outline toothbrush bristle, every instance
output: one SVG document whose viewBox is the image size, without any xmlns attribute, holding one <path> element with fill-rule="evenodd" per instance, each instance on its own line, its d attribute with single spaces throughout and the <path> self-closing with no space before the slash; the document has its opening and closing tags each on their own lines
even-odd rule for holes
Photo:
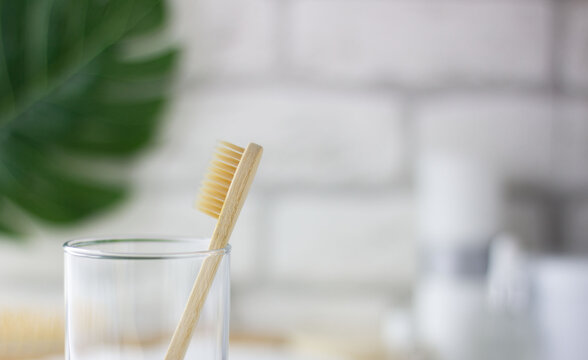
<svg viewBox="0 0 588 360">
<path fill-rule="evenodd" d="M 220 215 L 221 211 L 234 175 L 245 149 L 233 144 L 223 141 L 219 141 L 205 181 L 203 181 L 196 204 L 197 209 L 206 214 L 218 219 Z"/>
</svg>

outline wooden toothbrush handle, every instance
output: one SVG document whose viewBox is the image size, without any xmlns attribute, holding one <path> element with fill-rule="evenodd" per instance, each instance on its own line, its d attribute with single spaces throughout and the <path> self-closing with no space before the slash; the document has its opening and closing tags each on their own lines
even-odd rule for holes
<svg viewBox="0 0 588 360">
<path fill-rule="evenodd" d="M 263 148 L 256 144 L 250 143 L 245 150 L 233 178 L 212 236 L 209 250 L 223 249 L 227 246 L 229 239 L 247 195 L 262 156 Z M 179 323 L 175 331 L 164 360 L 183 360 L 195 326 L 198 321 L 203 306 L 221 260 L 223 256 L 214 256 L 206 258 L 202 265 Z"/>
<path fill-rule="evenodd" d="M 183 359 L 188 348 L 187 344 L 190 342 L 195 326 L 198 321 L 208 293 L 213 282 L 218 268 L 224 256 L 221 252 L 220 254 L 207 257 L 203 262 L 190 294 L 188 301 L 186 305 L 179 324 L 174 333 L 169 347 L 164 359 L 167 360 L 174 360 Z"/>
</svg>

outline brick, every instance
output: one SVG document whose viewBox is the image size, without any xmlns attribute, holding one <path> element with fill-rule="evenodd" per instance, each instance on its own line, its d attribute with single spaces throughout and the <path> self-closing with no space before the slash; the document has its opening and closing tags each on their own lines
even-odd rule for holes
<svg viewBox="0 0 588 360">
<path fill-rule="evenodd" d="M 570 204 L 564 209 L 564 223 L 562 227 L 564 234 L 564 245 L 566 252 L 577 255 L 581 254 L 583 255 L 588 254 L 588 202 L 584 196 L 584 199 Z"/>
<path fill-rule="evenodd" d="M 553 101 L 547 97 L 537 96 L 516 96 L 509 94 L 487 95 L 476 95 L 456 94 L 431 99 L 422 103 L 415 115 L 418 121 L 417 140 L 420 152 L 437 151 L 446 151 L 468 156 L 483 162 L 510 181 L 543 186 L 552 182 L 553 142 Z"/>
<path fill-rule="evenodd" d="M 571 87 L 577 87 L 588 88 L 588 3 L 584 1 L 567 1 L 562 3 L 564 18 L 561 23 L 563 28 L 562 47 L 560 63 L 562 78 L 564 85 Z"/>
<path fill-rule="evenodd" d="M 214 219 L 197 212 L 193 206 L 197 191 L 197 183 L 193 186 L 175 187 L 170 186 L 170 188 L 146 186 L 138 184 L 128 200 L 112 211 L 94 219 L 90 222 L 77 227 L 65 230 L 74 237 L 87 236 L 136 235 L 146 234 L 150 235 L 184 236 L 202 238 L 210 237 L 215 223 Z"/>
<path fill-rule="evenodd" d="M 327 184 L 331 185 L 352 183 L 379 184 L 389 181 L 400 175 L 403 170 L 403 151 L 404 147 L 400 105 L 396 100 L 385 95 L 275 88 L 268 89 L 195 91 L 183 94 L 178 103 L 173 106 L 160 146 L 136 168 L 137 180 L 169 184 L 198 184 L 203 176 L 217 139 L 224 139 L 242 145 L 252 141 L 263 145 L 265 150 L 253 191 L 260 185 L 290 184 L 301 185 Z"/>
<path fill-rule="evenodd" d="M 549 3 L 545 1 L 476 1 L 472 2 L 457 0 L 434 2 L 425 0 L 409 1 L 378 1 L 300 0 L 293 3 L 290 22 L 291 26 L 291 55 L 292 66 L 297 75 L 304 77 L 319 77 L 333 80 L 400 83 L 416 86 L 435 86 L 443 83 L 518 82 L 543 83 L 547 80 L 550 24 Z"/>
<path fill-rule="evenodd" d="M 566 193 L 570 193 L 576 191 L 588 190 L 588 168 L 586 164 L 588 157 L 588 101 L 563 99 L 558 102 L 556 110 L 556 127 L 554 172 L 558 189 Z"/>
<path fill-rule="evenodd" d="M 255 333 L 262 333 L 290 335 L 306 331 L 361 337 L 370 336 L 379 336 L 381 321 L 389 303 L 389 298 L 385 296 L 352 290 L 334 292 L 330 291 L 312 291 L 297 289 L 284 289 L 268 287 L 260 289 L 253 289 L 243 292 L 235 292 L 235 300 L 232 305 L 231 314 L 232 328 Z"/>
<path fill-rule="evenodd" d="M 41 297 L 45 300 L 60 298 L 63 291 L 63 251 L 60 245 L 69 238 L 54 238 L 47 241 L 43 238 L 36 237 L 26 244 L 19 244 L 12 241 L 0 240 L 0 287 L 2 291 L 0 298 L 0 306 L 9 303 L 13 305 L 33 305 Z M 14 299 L 19 300 L 13 304 Z"/>
<path fill-rule="evenodd" d="M 241 1 L 219 0 L 172 0 L 170 5 L 171 19 L 170 23 L 173 37 L 182 47 L 182 53 L 181 62 L 183 79 L 232 76 L 247 76 L 263 74 L 271 70 L 274 65 L 276 49 L 274 40 L 275 8 L 275 2 L 268 0 L 249 0 Z"/>
<path fill-rule="evenodd" d="M 529 197 L 511 197 L 505 206 L 503 219 L 504 221 L 504 229 L 516 236 L 526 250 L 533 251 L 540 251 L 550 247 L 550 243 L 554 240 L 549 237 L 552 233 L 550 226 L 550 216 L 549 205 L 544 199 Z"/>
<path fill-rule="evenodd" d="M 281 197 L 275 206 L 269 235 L 270 277 L 280 281 L 327 283 L 384 283 L 393 284 L 406 283 L 411 279 L 414 269 L 414 240 L 413 205 L 408 196 L 379 194 L 326 196 L 322 197 L 300 194 Z"/>
</svg>

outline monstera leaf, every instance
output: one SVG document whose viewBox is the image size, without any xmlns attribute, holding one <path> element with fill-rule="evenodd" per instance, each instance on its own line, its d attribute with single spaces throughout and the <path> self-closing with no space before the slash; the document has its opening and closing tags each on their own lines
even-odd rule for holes
<svg viewBox="0 0 588 360">
<path fill-rule="evenodd" d="M 49 223 L 66 224 L 78 221 L 119 201 L 127 190 L 124 185 L 102 180 L 92 170 L 92 162 L 129 157 L 148 144 L 156 131 L 157 117 L 162 108 L 174 65 L 177 51 L 172 49 L 139 53 L 160 31 L 165 17 L 162 1 L 151 0 L 0 0 L 0 231 L 7 233 L 22 233 L 14 213 L 27 214 Z M 84 170 L 72 165 L 71 156 L 85 160 Z"/>
</svg>

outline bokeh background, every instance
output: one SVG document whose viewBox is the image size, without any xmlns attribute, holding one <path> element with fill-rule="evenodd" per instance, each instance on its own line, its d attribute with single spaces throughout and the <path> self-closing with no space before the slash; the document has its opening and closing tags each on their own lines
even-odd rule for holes
<svg viewBox="0 0 588 360">
<path fill-rule="evenodd" d="M 584 305 L 588 295 L 588 36 L 588 1 L 576 0 L 170 0 L 167 30 L 152 41 L 164 39 L 180 48 L 178 68 L 154 142 L 127 167 L 133 190 L 124 202 L 82 222 L 63 228 L 30 221 L 25 241 L 15 241 L 8 236 L 0 242 L 0 311 L 21 313 L 42 307 L 58 319 L 62 308 L 62 241 L 79 237 L 132 234 L 210 236 L 215 222 L 193 209 L 193 200 L 218 138 L 243 145 L 253 140 L 266 148 L 258 176 L 232 238 L 232 329 L 240 343 L 254 342 L 258 347 L 276 350 L 267 359 L 366 359 L 397 358 L 466 359 L 473 354 L 502 359 L 577 359 L 586 348 L 572 333 L 586 330 L 588 319 Z M 465 270 L 448 270 L 447 279 L 437 280 L 444 266 L 429 265 L 455 257 L 490 262 L 472 276 Z M 492 284 L 505 291 L 494 314 L 505 321 L 488 322 L 486 304 L 492 303 Z M 538 276 L 546 294 L 557 292 L 563 296 L 542 298 L 533 281 Z M 539 346 L 554 343 L 548 351 Z"/>
</svg>

